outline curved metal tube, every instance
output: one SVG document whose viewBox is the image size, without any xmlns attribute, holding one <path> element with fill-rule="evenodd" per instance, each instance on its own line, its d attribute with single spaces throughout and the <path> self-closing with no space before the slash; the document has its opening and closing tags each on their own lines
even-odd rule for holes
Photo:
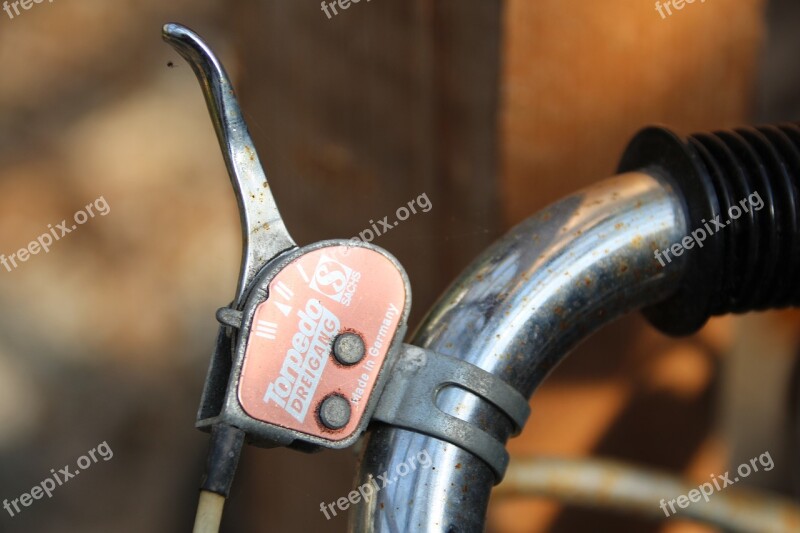
<svg viewBox="0 0 800 533">
<path fill-rule="evenodd" d="M 519 460 L 509 468 L 505 481 L 497 490 L 497 496 L 520 496 L 554 498 L 562 502 L 596 508 L 604 508 L 636 513 L 657 520 L 665 520 L 667 509 L 659 506 L 665 495 L 681 495 L 697 489 L 697 484 L 692 484 L 669 475 L 613 461 L 590 458 L 585 459 L 540 457 Z M 800 531 L 800 507 L 785 498 L 755 490 L 735 487 L 714 493 L 709 501 L 683 508 L 679 507 L 672 517 L 710 524 L 731 533 L 749 533 L 755 531 L 770 533 L 790 533 Z"/>
<path fill-rule="evenodd" d="M 462 359 L 499 376 L 528 397 L 573 346 L 601 326 L 630 311 L 663 299 L 674 290 L 685 265 L 679 256 L 665 269 L 654 259 L 653 252 L 680 240 L 687 231 L 682 201 L 664 180 L 644 173 L 630 173 L 614 177 L 560 201 L 520 224 L 475 260 L 434 306 L 414 337 L 413 344 Z M 423 434 L 379 425 L 372 430 L 361 457 L 357 483 L 361 485 L 386 471 L 389 481 L 371 500 L 354 507 L 349 530 L 356 533 L 421 531 L 454 533 L 482 531 L 494 475 L 485 463 L 457 447 Z M 439 409 L 475 424 L 505 441 L 510 433 L 510 422 L 485 403 L 462 391 L 451 389 L 439 395 Z M 428 453 L 432 467 L 409 470 L 409 459 Z"/>
</svg>

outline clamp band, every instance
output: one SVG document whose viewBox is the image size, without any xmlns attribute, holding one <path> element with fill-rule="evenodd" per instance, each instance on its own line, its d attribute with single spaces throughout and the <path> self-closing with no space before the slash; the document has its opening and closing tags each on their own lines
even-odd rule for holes
<svg viewBox="0 0 800 533">
<path fill-rule="evenodd" d="M 439 392 L 449 387 L 461 388 L 490 403 L 506 415 L 514 426 L 513 436 L 520 432 L 531 412 L 527 399 L 515 389 L 496 376 L 465 361 L 404 343 L 371 419 L 434 437 L 460 447 L 483 460 L 493 471 L 496 483 L 501 482 L 510 459 L 504 443 L 476 426 L 442 411 L 436 403 Z"/>
</svg>

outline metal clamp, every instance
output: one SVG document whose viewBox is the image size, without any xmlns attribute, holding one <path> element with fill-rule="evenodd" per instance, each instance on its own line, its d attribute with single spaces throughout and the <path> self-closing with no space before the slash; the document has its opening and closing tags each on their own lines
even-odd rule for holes
<svg viewBox="0 0 800 533">
<path fill-rule="evenodd" d="M 510 459 L 504 443 L 476 426 L 442 411 L 437 404 L 437 398 L 441 391 L 450 387 L 457 387 L 469 392 L 492 404 L 508 417 L 514 427 L 513 436 L 520 432 L 530 413 L 527 399 L 515 389 L 496 376 L 465 361 L 411 345 L 403 344 L 372 418 L 374 420 L 428 435 L 456 445 L 482 459 L 494 472 L 497 483 L 501 482 Z"/>
</svg>

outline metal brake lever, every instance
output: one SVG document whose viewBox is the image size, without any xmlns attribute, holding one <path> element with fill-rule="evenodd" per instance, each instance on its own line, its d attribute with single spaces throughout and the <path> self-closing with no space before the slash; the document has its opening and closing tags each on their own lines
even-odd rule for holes
<svg viewBox="0 0 800 533">
<path fill-rule="evenodd" d="M 281 217 L 245 122 L 232 85 L 226 72 L 214 54 L 195 32 L 181 25 L 172 23 L 164 26 L 163 37 L 190 65 L 200 82 L 236 196 L 241 219 L 243 243 L 241 268 L 234 307 L 240 307 L 248 287 L 264 265 L 280 253 L 296 247 L 295 243 L 289 234 Z"/>
<path fill-rule="evenodd" d="M 250 442 L 265 446 L 293 446 L 307 450 L 321 446 L 339 448 L 352 444 L 365 428 L 387 374 L 387 363 L 405 333 L 411 293 L 407 275 L 395 258 L 380 248 L 360 241 L 328 240 L 298 248 L 289 235 L 275 203 L 229 79 L 217 58 L 197 34 L 180 24 L 166 24 L 162 36 L 189 62 L 201 85 L 240 207 L 243 236 L 242 266 L 234 304 L 217 312 L 217 320 L 222 324 L 204 389 L 196 426 L 205 430 L 224 425 L 245 431 Z"/>
<path fill-rule="evenodd" d="M 288 446 L 309 452 L 320 447 L 344 448 L 353 444 L 373 419 L 433 436 L 474 453 L 489 464 L 500 481 L 509 459 L 503 443 L 479 428 L 440 410 L 436 401 L 441 390 L 455 386 L 495 406 L 519 431 L 528 415 L 527 400 L 494 375 L 460 360 L 402 344 L 411 303 L 409 279 L 399 262 L 383 249 L 356 239 L 322 241 L 299 248 L 289 235 L 274 200 L 228 76 L 213 52 L 194 32 L 179 24 L 166 24 L 162 36 L 188 61 L 200 82 L 239 205 L 243 235 L 242 263 L 234 303 L 216 313 L 221 325 L 207 375 L 196 425 L 213 433 L 203 494 L 228 495 L 243 441 L 267 447 Z"/>
</svg>

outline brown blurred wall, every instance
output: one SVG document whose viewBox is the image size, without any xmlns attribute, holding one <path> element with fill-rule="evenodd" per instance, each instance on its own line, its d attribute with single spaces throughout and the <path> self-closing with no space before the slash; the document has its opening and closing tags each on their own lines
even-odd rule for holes
<svg viewBox="0 0 800 533">
<path fill-rule="evenodd" d="M 763 11 L 765 0 L 719 0 L 690 4 L 662 20 L 651 1 L 608 0 L 601 2 L 550 0 L 509 0 L 505 11 L 504 58 L 500 125 L 503 202 L 507 222 L 514 223 L 562 196 L 614 173 L 615 166 L 629 138 L 646 124 L 663 123 L 682 133 L 735 126 L 748 122 L 753 106 L 754 81 L 764 28 Z"/>
</svg>

